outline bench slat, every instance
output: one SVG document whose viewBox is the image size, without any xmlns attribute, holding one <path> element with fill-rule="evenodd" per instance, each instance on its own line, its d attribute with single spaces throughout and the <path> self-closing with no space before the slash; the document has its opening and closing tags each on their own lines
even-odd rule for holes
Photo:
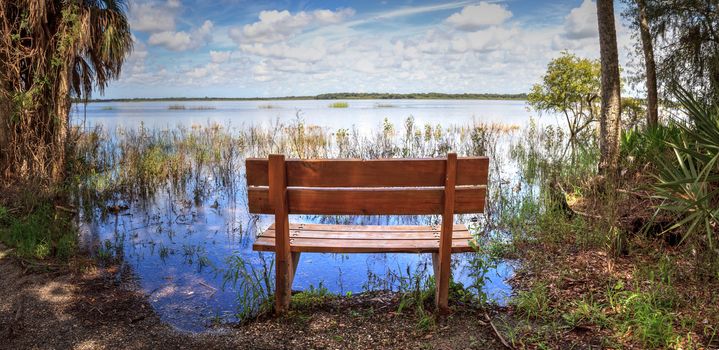
<svg viewBox="0 0 719 350">
<path fill-rule="evenodd" d="M 394 189 L 360 188 L 288 188 L 287 192 L 290 214 L 343 215 L 429 215 L 442 213 L 444 190 L 440 188 L 416 188 Z M 486 187 L 456 187 L 454 212 L 458 214 L 483 212 L 486 194 Z M 274 210 L 269 198 L 268 187 L 248 187 L 248 205 L 250 213 L 267 214 L 273 214 Z"/>
<path fill-rule="evenodd" d="M 445 159 L 388 159 L 366 160 L 343 159 L 301 160 L 294 159 L 286 161 L 287 171 L 287 187 L 435 187 L 444 186 Z M 486 185 L 488 177 L 488 167 L 489 161 L 487 157 L 467 157 L 458 159 L 457 172 L 457 185 Z M 247 158 L 246 163 L 247 186 L 268 186 L 268 159 Z"/>
<path fill-rule="evenodd" d="M 440 228 L 438 225 L 433 226 L 429 225 L 351 225 L 329 224 L 295 223 L 290 223 L 290 230 L 315 231 L 343 231 L 347 232 L 354 231 L 368 232 L 379 231 L 406 232 L 416 232 L 435 231 L 439 232 Z M 454 224 L 452 232 L 469 231 L 466 225 L 462 224 Z M 269 226 L 267 230 L 274 230 L 274 223 Z"/>
<path fill-rule="evenodd" d="M 379 237 L 387 236 L 395 240 L 408 240 L 427 239 L 434 240 L 439 239 L 439 232 L 429 231 L 417 231 L 413 232 L 409 231 L 344 231 L 337 230 L 329 231 L 312 231 L 290 230 L 290 238 L 336 239 L 356 239 L 375 240 Z M 467 231 L 459 231 L 453 233 L 453 239 L 471 239 L 472 235 Z M 263 234 L 262 237 L 276 237 L 276 231 L 267 229 Z"/>
<path fill-rule="evenodd" d="M 364 229 L 372 226 L 344 225 L 326 225 L 334 227 L 332 229 L 318 230 L 290 230 L 290 248 L 292 252 L 362 253 L 417 252 L 437 252 L 439 248 L 439 238 L 435 237 L 431 226 L 417 227 L 417 231 L 402 231 L 405 227 L 395 230 L 393 226 L 375 226 L 384 228 L 383 232 L 376 229 L 364 231 Z M 453 234 L 452 252 L 469 252 L 473 251 L 468 242 L 473 239 L 464 225 L 456 225 L 461 229 Z M 274 251 L 274 229 L 268 229 L 256 238 L 252 248 L 257 251 Z M 324 225 L 314 225 L 315 228 Z M 317 237 L 324 234 L 326 237 Z"/>
</svg>

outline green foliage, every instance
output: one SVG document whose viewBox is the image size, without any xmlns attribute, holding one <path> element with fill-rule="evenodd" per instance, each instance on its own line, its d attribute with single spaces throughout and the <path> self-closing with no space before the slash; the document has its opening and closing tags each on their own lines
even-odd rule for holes
<svg viewBox="0 0 719 350">
<path fill-rule="evenodd" d="M 671 313 L 673 302 L 671 298 L 667 298 L 666 291 L 669 286 L 661 284 L 654 284 L 652 289 L 648 291 L 637 291 L 625 290 L 623 284 L 620 283 L 609 289 L 607 294 L 610 308 L 616 313 L 614 317 L 620 332 L 625 333 L 631 329 L 635 337 L 646 347 L 656 348 L 669 346 L 676 338 L 673 324 L 675 319 L 674 315 Z"/>
<path fill-rule="evenodd" d="M 696 101 L 690 94 L 683 90 L 678 90 L 677 97 L 687 114 L 688 122 L 677 122 L 675 126 L 681 130 L 679 136 L 665 141 L 673 154 L 671 158 L 656 157 L 659 164 L 657 178 L 658 182 L 654 188 L 656 197 L 664 200 L 657 210 L 672 212 L 679 216 L 679 220 L 665 231 L 681 228 L 686 229 L 685 238 L 696 234 L 703 239 L 711 252 L 716 244 L 716 235 L 719 224 L 719 105 L 708 106 Z"/>
<path fill-rule="evenodd" d="M 543 284 L 537 284 L 530 289 L 525 291 L 519 291 L 512 301 L 513 304 L 519 314 L 529 318 L 542 319 L 547 317 L 551 314 L 551 310 L 549 304 L 548 288 Z"/>
<path fill-rule="evenodd" d="M 646 114 L 647 112 L 644 100 L 630 97 L 623 97 L 621 101 L 621 121 L 624 130 L 638 127 L 646 124 Z"/>
<path fill-rule="evenodd" d="M 41 259 L 52 258 L 67 259 L 73 255 L 76 245 L 76 232 L 72 223 L 69 219 L 63 217 L 61 213 L 55 213 L 50 204 L 42 204 L 29 214 L 22 217 L 13 217 L 6 208 L 0 207 L 0 239 L 9 245 L 16 248 L 16 252 L 19 257 L 29 259 Z"/>
<path fill-rule="evenodd" d="M 274 307 L 274 281 L 270 273 L 273 269 L 274 262 L 268 263 L 264 260 L 264 255 L 260 255 L 262 264 L 260 268 L 247 264 L 241 255 L 236 254 L 227 258 L 227 269 L 222 272 L 223 278 L 223 289 L 229 283 L 233 285 L 237 290 L 238 311 L 237 316 L 239 320 L 246 321 L 252 318 L 271 313 Z"/>
<path fill-rule="evenodd" d="M 300 310 L 313 308 L 320 305 L 328 300 L 336 298 L 337 296 L 329 291 L 321 281 L 316 289 L 312 284 L 308 289 L 307 289 L 299 293 L 292 295 L 291 300 L 291 308 Z"/>
<path fill-rule="evenodd" d="M 668 90 L 673 88 L 679 83 L 689 89 L 700 98 L 710 100 L 719 98 L 719 16 L 719 4 L 715 1 L 680 0 L 667 1 L 657 0 L 645 0 L 645 11 L 653 43 L 658 85 Z M 629 25 L 638 26 L 638 8 L 635 1 L 626 1 L 627 6 L 625 16 L 630 18 Z M 636 39 L 635 43 L 637 52 L 642 52 L 642 42 Z M 643 72 L 639 71 L 638 81 L 644 79 Z"/>
<path fill-rule="evenodd" d="M 637 165 L 642 166 L 647 163 L 652 163 L 659 157 L 666 157 L 669 150 L 668 141 L 673 142 L 679 139 L 681 131 L 675 124 L 670 124 L 665 126 L 661 125 L 651 128 L 644 129 L 634 128 L 626 130 L 622 133 L 620 141 L 620 147 L 621 157 L 625 162 L 625 166 L 631 166 L 633 163 Z"/>
<path fill-rule="evenodd" d="M 575 55 L 565 51 L 560 57 L 554 59 L 549 63 L 541 84 L 534 85 L 527 97 L 527 101 L 530 107 L 539 112 L 547 112 L 560 113 L 565 116 L 570 134 L 570 140 L 575 143 L 583 132 L 587 131 L 592 122 L 596 120 L 599 106 L 600 78 L 600 61 L 580 58 Z"/>
</svg>

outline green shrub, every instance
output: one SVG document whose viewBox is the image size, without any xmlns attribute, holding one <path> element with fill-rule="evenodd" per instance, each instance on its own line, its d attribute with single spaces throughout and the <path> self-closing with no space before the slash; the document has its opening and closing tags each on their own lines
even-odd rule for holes
<svg viewBox="0 0 719 350">
<path fill-rule="evenodd" d="M 70 221 L 54 211 L 49 204 L 44 204 L 25 217 L 16 218 L 11 216 L 6 208 L 0 208 L 0 239 L 9 245 L 16 248 L 16 254 L 22 258 L 44 259 L 54 257 L 62 259 L 66 259 L 73 255 L 76 245 L 76 231 Z"/>
</svg>

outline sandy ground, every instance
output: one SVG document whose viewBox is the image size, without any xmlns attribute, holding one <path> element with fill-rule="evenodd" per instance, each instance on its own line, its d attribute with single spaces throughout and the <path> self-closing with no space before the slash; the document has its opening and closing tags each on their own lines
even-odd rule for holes
<svg viewBox="0 0 719 350">
<path fill-rule="evenodd" d="M 459 311 L 447 318 L 440 319 L 431 330 L 421 330 L 418 326 L 418 317 L 411 313 L 397 314 L 396 300 L 390 295 L 363 295 L 337 299 L 314 310 L 295 311 L 283 318 L 267 318 L 244 325 L 227 325 L 200 333 L 186 333 L 177 331 L 160 321 L 143 294 L 135 291 L 131 283 L 116 280 L 111 272 L 88 266 L 81 268 L 30 266 L 13 258 L 10 250 L 0 245 L 0 349 L 163 349 L 186 348 L 220 349 L 224 348 L 243 349 L 333 349 L 354 348 L 447 349 L 503 349 L 488 323 L 484 322 L 484 314 L 473 311 Z"/>
</svg>

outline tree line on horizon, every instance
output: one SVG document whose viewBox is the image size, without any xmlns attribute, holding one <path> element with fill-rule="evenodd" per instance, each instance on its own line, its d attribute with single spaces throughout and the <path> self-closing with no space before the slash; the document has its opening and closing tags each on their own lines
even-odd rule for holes
<svg viewBox="0 0 719 350">
<path fill-rule="evenodd" d="M 131 98 L 92 99 L 87 101 L 79 99 L 74 100 L 75 103 L 91 102 L 132 102 L 155 101 L 257 101 L 280 100 L 350 100 L 373 99 L 437 99 L 460 100 L 524 100 L 528 97 L 526 93 L 507 94 L 495 93 L 439 93 L 435 92 L 423 93 L 364 93 L 341 92 L 337 93 L 327 93 L 315 95 L 297 96 L 255 97 L 172 97 L 146 98 L 141 97 Z"/>
</svg>

